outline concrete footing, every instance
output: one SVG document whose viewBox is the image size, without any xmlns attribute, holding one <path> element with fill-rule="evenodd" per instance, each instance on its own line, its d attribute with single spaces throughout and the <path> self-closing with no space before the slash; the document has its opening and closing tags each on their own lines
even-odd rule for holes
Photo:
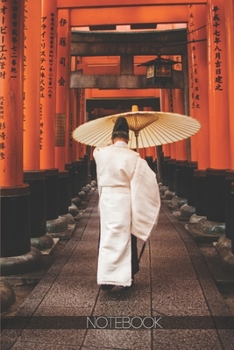
<svg viewBox="0 0 234 350">
<path fill-rule="evenodd" d="M 195 214 L 195 207 L 191 206 L 187 205 L 189 204 L 186 204 L 182 205 L 179 211 L 174 213 L 174 214 L 177 218 L 178 220 L 183 221 L 189 221 L 190 217 L 194 214 Z"/>
<path fill-rule="evenodd" d="M 232 245 L 231 240 L 226 237 L 227 236 L 221 236 L 218 241 L 214 243 L 215 250 L 216 250 L 219 256 L 219 260 L 222 267 L 226 271 L 234 273 L 234 256 L 232 253 Z"/>
<path fill-rule="evenodd" d="M 68 212 L 74 217 L 75 217 L 79 214 L 79 210 L 75 204 L 71 203 L 71 204 L 68 208 Z"/>
<path fill-rule="evenodd" d="M 15 294 L 13 289 L 10 283 L 4 279 L 1 278 L 0 280 L 0 284 L 1 306 L 1 313 L 5 312 L 6 311 L 10 308 L 10 306 L 14 304 L 15 300 Z"/>
<path fill-rule="evenodd" d="M 0 258 L 0 262 L 1 272 L 2 276 L 6 276 L 14 274 L 18 274 L 27 272 L 35 270 L 40 266 L 42 260 L 42 256 L 41 252 L 37 249 L 31 246 L 31 250 L 27 253 L 23 255 L 17 256 L 8 257 Z"/>
<path fill-rule="evenodd" d="M 31 238 L 31 246 L 32 246 L 40 250 L 41 251 L 49 249 L 53 246 L 54 243 L 52 237 L 47 234 L 44 235 L 40 237 L 37 237 Z"/>
<path fill-rule="evenodd" d="M 234 273 L 234 256 L 231 251 L 231 249 L 226 249 L 222 251 L 221 251 L 219 255 L 221 265 L 223 269 L 229 272 Z"/>
<path fill-rule="evenodd" d="M 73 216 L 69 213 L 68 213 L 64 215 L 61 215 L 61 217 L 65 218 L 65 219 L 68 225 L 69 224 L 75 224 L 75 220 Z"/>
<path fill-rule="evenodd" d="M 171 200 L 170 205 L 169 203 L 169 208 L 172 209 L 176 209 L 180 208 L 185 204 L 187 204 L 187 199 L 176 196 L 174 196 Z"/>
<path fill-rule="evenodd" d="M 194 214 L 190 217 L 189 222 L 189 223 L 193 224 L 197 224 L 201 219 L 206 219 L 206 217 L 204 216 L 200 216 L 196 214 Z"/>
<path fill-rule="evenodd" d="M 168 190 L 166 190 L 164 194 L 164 196 L 162 196 L 162 199 L 165 200 L 170 200 L 175 196 L 175 192 Z"/>
<path fill-rule="evenodd" d="M 198 230 L 199 230 L 205 234 L 213 234 L 218 235 L 220 236 L 225 234 L 225 223 L 216 222 L 207 220 L 208 219 L 203 219 L 199 221 L 197 225 Z"/>
<path fill-rule="evenodd" d="M 225 234 L 225 225 L 224 223 L 220 223 L 209 221 L 205 217 L 200 218 L 197 223 L 192 223 L 190 222 L 185 225 L 185 229 L 191 234 L 195 241 L 204 243 L 219 241 L 217 240 Z"/>
<path fill-rule="evenodd" d="M 67 223 L 65 218 L 59 216 L 57 219 L 52 220 L 48 220 L 46 223 L 47 229 L 47 233 L 55 233 L 63 232 L 67 230 Z"/>
<path fill-rule="evenodd" d="M 168 190 L 168 186 L 165 186 L 161 184 L 159 184 L 159 188 L 161 196 L 164 196 L 166 191 Z"/>
<path fill-rule="evenodd" d="M 81 198 L 77 196 L 73 198 L 72 197 L 71 203 L 72 201 L 72 204 L 76 206 L 78 209 L 80 207 L 81 203 Z"/>
</svg>

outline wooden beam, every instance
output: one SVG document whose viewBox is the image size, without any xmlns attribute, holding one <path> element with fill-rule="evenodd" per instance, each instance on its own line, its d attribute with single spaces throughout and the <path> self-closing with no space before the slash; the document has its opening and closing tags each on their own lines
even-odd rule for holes
<svg viewBox="0 0 234 350">
<path fill-rule="evenodd" d="M 142 6 L 163 5 L 187 5 L 202 4 L 206 4 L 208 0 L 152 0 L 125 0 L 123 5 L 123 0 L 87 0 L 83 1 L 71 0 L 57 0 L 57 7 L 60 8 L 91 8 L 106 7 L 133 6 Z"/>
<path fill-rule="evenodd" d="M 111 89 L 120 89 L 124 88 L 129 89 L 143 89 L 148 88 L 146 81 L 146 75 L 83 75 L 80 71 L 71 72 L 70 88 L 88 88 Z M 168 84 L 165 88 L 183 88 L 183 77 L 182 72 L 177 71 L 173 71 L 173 84 Z M 160 85 L 158 85 L 158 88 L 164 88 Z"/>
<path fill-rule="evenodd" d="M 155 55 L 159 52 L 163 55 L 180 55 L 187 52 L 187 33 L 186 29 L 175 29 L 177 30 L 146 32 L 123 32 L 93 33 L 76 31 L 78 32 L 72 32 L 71 42 L 71 56 L 110 56 L 131 55 L 136 56 Z"/>
<path fill-rule="evenodd" d="M 99 7 L 94 9 L 92 8 L 85 8 L 73 9 L 70 11 L 71 27 L 85 26 L 96 25 L 103 25 L 101 24 L 110 25 L 121 25 L 141 23 L 180 23 L 187 22 L 188 18 L 188 5 L 178 5 L 167 6 L 169 5 L 161 6 L 155 5 L 153 6 L 144 6 L 118 7 L 118 10 L 114 7 L 106 8 Z"/>
</svg>

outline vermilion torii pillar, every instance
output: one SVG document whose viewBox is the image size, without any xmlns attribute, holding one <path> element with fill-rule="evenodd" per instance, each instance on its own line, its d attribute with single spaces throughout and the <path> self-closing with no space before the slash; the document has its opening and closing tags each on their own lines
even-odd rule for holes
<svg viewBox="0 0 234 350">
<path fill-rule="evenodd" d="M 1 37 L 0 56 L 0 161 L 1 208 L 1 270 L 3 275 L 21 272 L 28 269 L 32 269 L 35 265 L 32 261 L 37 262 L 41 259 L 41 254 L 38 250 L 30 247 L 30 192 L 29 185 L 23 183 L 23 63 L 24 33 L 23 29 L 24 19 L 24 0 L 8 0 L 1 3 L 0 8 Z"/>
<path fill-rule="evenodd" d="M 227 133 L 226 136 L 229 143 L 225 143 L 229 151 L 225 157 L 225 166 L 230 168 L 225 172 L 225 186 L 224 184 L 225 192 L 225 236 L 221 237 L 217 243 L 216 248 L 220 255 L 220 260 L 225 269 L 234 272 L 234 247 L 233 204 L 233 195 L 234 169 L 234 117 L 233 95 L 234 91 L 233 78 L 234 69 L 233 68 L 233 55 L 234 51 L 233 47 L 234 33 L 234 25 L 233 21 L 234 11 L 234 4 L 232 0 L 225 0 L 222 4 L 222 8 L 220 16 L 224 16 L 225 36 L 226 41 L 224 41 L 226 48 L 222 51 L 219 51 L 220 57 L 220 77 L 219 81 L 221 85 L 222 69 L 222 65 L 221 60 L 223 56 L 223 51 L 226 55 L 225 67 L 228 73 L 226 77 L 227 81 L 226 100 L 227 106 L 225 111 L 228 115 L 224 117 L 227 124 L 226 129 L 222 128 L 223 133 Z M 213 24 L 217 28 L 217 32 L 215 31 L 215 37 L 217 37 L 219 29 L 218 24 L 222 17 L 219 17 L 220 5 L 218 2 L 217 6 L 212 8 L 215 17 L 213 17 Z M 222 35 L 220 32 L 219 40 L 216 45 L 222 44 Z"/>
<path fill-rule="evenodd" d="M 203 5 L 189 5 L 188 36 L 190 43 L 188 44 L 189 68 L 190 100 L 190 115 L 200 121 L 202 127 L 198 134 L 192 137 L 191 143 L 193 160 L 197 160 L 198 165 L 198 169 L 194 171 L 194 181 L 195 195 L 194 202 L 196 215 L 199 216 L 198 221 L 201 216 L 206 216 L 206 170 L 210 165 L 210 154 L 209 131 L 209 113 L 208 90 L 208 77 L 207 54 L 207 42 L 206 19 L 206 7 Z M 194 216 L 192 220 L 196 220 Z"/>
<path fill-rule="evenodd" d="M 210 157 L 210 167 L 207 171 L 207 220 L 223 223 L 225 222 L 225 171 L 231 167 L 230 144 L 229 103 L 228 87 L 227 44 L 225 22 L 225 14 L 224 7 L 225 1 L 217 0 L 208 0 L 207 27 L 208 31 L 207 34 L 209 53 L 208 62 L 209 84 L 209 89 L 208 93 L 209 101 Z"/>
<path fill-rule="evenodd" d="M 67 228 L 67 224 L 65 218 L 59 218 L 59 187 L 58 170 L 55 166 L 55 131 L 56 109 L 56 64 L 57 14 L 57 0 L 42 0 L 41 27 L 41 57 L 40 70 L 40 168 L 46 171 L 46 199 L 47 221 L 47 232 L 51 233 L 65 231 Z"/>
<path fill-rule="evenodd" d="M 187 168 L 188 162 L 187 141 L 183 140 L 175 143 L 176 155 L 176 163 L 175 184 L 176 196 L 179 197 L 174 199 L 174 204 L 176 204 L 176 199 L 178 202 L 176 206 L 182 207 L 181 206 L 183 203 L 185 206 L 188 196 L 188 189 Z M 184 91 L 181 89 L 173 89 L 172 93 L 173 103 L 173 112 L 175 113 L 184 114 Z M 191 215 L 191 209 L 187 212 Z M 182 213 L 178 215 L 181 217 Z"/>
<path fill-rule="evenodd" d="M 56 109 L 55 138 L 55 166 L 59 171 L 59 215 L 68 215 L 68 209 L 71 203 L 71 200 L 69 188 L 69 172 L 65 168 L 66 157 L 69 141 L 69 108 L 70 72 L 70 21 L 69 10 L 58 10 L 57 15 L 57 53 L 56 76 Z"/>
<path fill-rule="evenodd" d="M 228 92 L 229 100 L 228 98 L 229 111 L 229 115 L 230 147 L 231 169 L 234 170 L 234 105 L 233 101 L 232 96 L 234 96 L 234 83 L 233 85 L 234 69 L 233 61 L 234 53 L 234 44 L 233 46 L 234 38 L 234 4 L 232 0 L 225 0 L 225 23 L 226 27 L 227 49 L 227 65 L 229 74 L 228 75 Z"/>
<path fill-rule="evenodd" d="M 55 125 L 56 103 L 56 44 L 57 22 L 57 0 L 52 0 L 48 1 L 42 0 L 41 29 L 41 53 L 40 76 L 40 154 L 40 165 L 41 169 L 51 169 L 55 167 Z"/>
<path fill-rule="evenodd" d="M 174 89 L 172 93 L 173 95 L 173 111 L 174 113 L 178 113 L 183 115 L 185 114 L 184 103 L 183 90 L 181 89 Z M 188 155 L 187 142 L 186 140 L 182 140 L 175 143 L 176 149 L 176 159 L 179 160 L 188 160 Z"/>
<path fill-rule="evenodd" d="M 51 237 L 46 234 L 46 198 L 45 171 L 40 170 L 40 44 L 41 34 L 40 30 L 41 22 L 41 0 L 29 0 L 25 2 L 24 43 L 24 99 L 23 148 L 23 156 L 24 182 L 30 185 L 30 220 L 31 244 L 38 249 L 43 250 L 50 248 L 54 245 Z"/>
</svg>

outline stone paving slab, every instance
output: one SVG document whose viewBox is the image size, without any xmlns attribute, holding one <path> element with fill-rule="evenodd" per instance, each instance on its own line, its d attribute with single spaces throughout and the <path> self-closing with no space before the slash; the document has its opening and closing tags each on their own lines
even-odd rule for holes
<svg viewBox="0 0 234 350">
<path fill-rule="evenodd" d="M 15 318 L 2 333 L 2 349 L 71 350 L 75 349 L 86 350 L 117 350 L 188 349 L 234 349 L 234 329 L 215 329 L 212 316 L 229 316 L 229 313 L 220 295 L 199 249 L 194 241 L 187 233 L 183 226 L 171 213 L 166 206 L 162 204 L 158 227 L 147 244 L 140 265 L 140 271 L 136 276 L 133 288 L 126 290 L 116 287 L 110 291 L 103 291 L 97 286 L 96 277 L 98 240 L 99 234 L 98 197 L 97 190 L 90 199 L 89 203 L 65 248 L 23 304 L 17 315 L 26 316 L 21 318 L 17 324 L 18 329 L 10 329 Z M 85 321 L 90 317 L 99 317 L 105 320 L 109 317 L 115 322 L 112 330 L 105 326 L 93 328 L 72 323 L 80 320 Z M 165 328 L 157 326 L 157 322 L 151 327 L 143 323 L 140 328 L 130 322 L 123 323 L 123 320 L 156 320 L 160 318 L 171 322 L 169 327 L 165 322 Z M 189 322 L 180 326 L 184 316 L 189 316 L 188 321 L 194 321 L 195 325 L 191 326 Z M 139 241 L 139 252 L 143 244 Z"/>
</svg>

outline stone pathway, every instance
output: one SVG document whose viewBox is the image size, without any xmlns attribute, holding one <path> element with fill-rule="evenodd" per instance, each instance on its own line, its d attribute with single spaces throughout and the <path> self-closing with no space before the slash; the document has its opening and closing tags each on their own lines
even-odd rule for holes
<svg viewBox="0 0 234 350">
<path fill-rule="evenodd" d="M 147 245 L 140 264 L 140 272 L 136 275 L 134 287 L 126 291 L 116 286 L 112 291 L 102 291 L 96 283 L 97 249 L 99 222 L 97 205 L 98 195 L 96 190 L 90 199 L 89 204 L 70 239 L 62 252 L 22 305 L 16 317 L 11 320 L 1 335 L 2 345 L 1 349 L 76 350 L 96 350 L 103 349 L 114 350 L 130 349 L 134 350 L 203 349 L 234 349 L 234 319 L 230 319 L 230 315 L 208 269 L 200 250 L 181 224 L 163 203 L 162 206 L 158 226 Z M 224 328 L 224 322 L 233 321 L 232 325 L 228 324 Z"/>
</svg>

